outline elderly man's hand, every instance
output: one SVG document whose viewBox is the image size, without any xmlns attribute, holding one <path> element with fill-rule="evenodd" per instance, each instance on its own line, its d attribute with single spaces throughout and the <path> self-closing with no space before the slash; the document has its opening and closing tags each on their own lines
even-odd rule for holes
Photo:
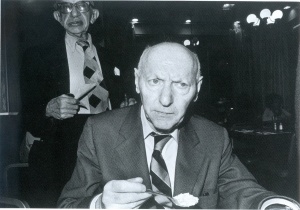
<svg viewBox="0 0 300 210">
<path fill-rule="evenodd" d="M 110 208 L 118 209 L 121 208 L 130 209 L 139 207 L 139 206 L 149 198 L 151 197 L 151 194 L 145 192 L 146 188 L 144 184 L 142 184 L 143 179 L 139 177 L 135 178 L 134 178 L 126 180 L 113 180 L 107 183 L 104 187 L 104 188 L 102 196 L 102 203 L 101 207 L 109 209 Z"/>
<path fill-rule="evenodd" d="M 65 119 L 73 117 L 77 112 L 79 107 L 79 105 L 78 101 L 71 96 L 63 94 L 63 95 L 60 96 L 52 99 L 48 102 L 46 109 L 46 116 L 49 117 L 53 117 L 56 119 L 62 120 Z"/>
</svg>

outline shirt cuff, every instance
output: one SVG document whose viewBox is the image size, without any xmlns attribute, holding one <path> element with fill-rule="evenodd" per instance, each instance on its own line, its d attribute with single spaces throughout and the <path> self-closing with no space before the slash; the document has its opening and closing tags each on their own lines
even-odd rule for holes
<svg viewBox="0 0 300 210">
<path fill-rule="evenodd" d="M 275 195 L 276 196 L 271 196 L 264 199 L 260 202 L 258 210 L 259 209 L 271 209 L 272 206 L 272 209 L 300 209 L 300 204 L 296 201 L 291 198 L 285 196 Z"/>
<path fill-rule="evenodd" d="M 100 197 L 101 196 L 102 198 L 102 194 L 103 193 L 99 194 L 93 198 L 90 204 L 89 209 L 97 209 L 96 204 L 98 200 Z M 101 202 L 100 200 L 100 209 L 102 209 Z"/>
</svg>

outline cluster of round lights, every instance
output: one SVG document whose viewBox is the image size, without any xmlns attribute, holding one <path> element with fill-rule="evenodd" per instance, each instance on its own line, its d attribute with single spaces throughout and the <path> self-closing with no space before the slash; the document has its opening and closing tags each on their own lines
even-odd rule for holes
<svg viewBox="0 0 300 210">
<path fill-rule="evenodd" d="M 184 40 L 183 42 L 184 46 L 190 46 L 190 45 L 194 46 L 198 46 L 200 43 L 198 38 L 197 37 L 193 37 L 191 40 L 191 41 L 188 39 Z"/>
<path fill-rule="evenodd" d="M 253 26 L 259 26 L 260 22 L 260 18 L 268 20 L 267 21 L 267 24 L 274 24 L 276 19 L 281 19 L 283 16 L 283 12 L 280 10 L 275 10 L 271 15 L 271 11 L 268 9 L 263 9 L 260 13 L 260 17 L 259 19 L 255 14 L 251 14 L 247 16 L 247 22 L 249 23 L 253 23 Z"/>
</svg>

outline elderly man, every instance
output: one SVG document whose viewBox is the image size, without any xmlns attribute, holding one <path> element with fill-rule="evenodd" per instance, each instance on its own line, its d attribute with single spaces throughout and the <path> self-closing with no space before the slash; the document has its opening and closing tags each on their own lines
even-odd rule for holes
<svg viewBox="0 0 300 210">
<path fill-rule="evenodd" d="M 132 208 L 173 207 L 161 196 L 151 196 L 146 189 L 162 192 L 167 195 L 174 196 L 184 193 L 188 193 L 200 199 L 193 208 L 216 208 L 243 209 L 257 208 L 260 201 L 273 194 L 258 185 L 253 177 L 231 152 L 230 140 L 225 129 L 201 117 L 187 114 L 189 105 L 196 100 L 202 81 L 199 61 L 196 55 L 180 44 L 172 43 L 160 43 L 145 50 L 140 59 L 138 67 L 135 71 L 135 78 L 136 90 L 140 95 L 142 104 L 94 116 L 88 119 L 79 142 L 77 163 L 72 177 L 63 190 L 59 200 L 59 207 L 84 208 L 92 207 L 103 208 Z"/>
<path fill-rule="evenodd" d="M 35 202 L 40 201 L 39 205 L 32 207 L 51 207 L 48 201 L 54 197 L 54 207 L 61 190 L 70 177 L 75 166 L 78 141 L 84 125 L 88 116 L 119 107 L 124 97 L 120 84 L 119 71 L 112 62 L 112 57 L 98 44 L 92 43 L 92 38 L 88 31 L 89 27 L 97 20 L 99 13 L 92 1 L 68 0 L 55 1 L 54 19 L 63 27 L 61 37 L 49 45 L 37 47 L 26 52 L 22 69 L 23 76 L 22 78 L 24 125 L 27 132 L 27 139 L 38 139 L 34 142 L 29 154 L 30 176 L 33 180 L 31 186 L 35 189 L 41 189 L 34 194 L 41 195 L 46 199 L 34 199 Z M 58 190 L 57 196 L 48 196 L 48 192 Z"/>
</svg>

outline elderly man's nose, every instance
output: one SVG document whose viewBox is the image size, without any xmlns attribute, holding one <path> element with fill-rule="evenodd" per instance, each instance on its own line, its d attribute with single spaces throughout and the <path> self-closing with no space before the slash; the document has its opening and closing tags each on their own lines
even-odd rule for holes
<svg viewBox="0 0 300 210">
<path fill-rule="evenodd" d="M 165 87 L 161 90 L 160 99 L 160 103 L 164 106 L 166 107 L 171 105 L 173 102 L 173 96 L 171 87 Z"/>
<path fill-rule="evenodd" d="M 79 16 L 80 14 L 80 13 L 77 9 L 75 5 L 73 5 L 71 13 L 72 16 Z"/>
</svg>

